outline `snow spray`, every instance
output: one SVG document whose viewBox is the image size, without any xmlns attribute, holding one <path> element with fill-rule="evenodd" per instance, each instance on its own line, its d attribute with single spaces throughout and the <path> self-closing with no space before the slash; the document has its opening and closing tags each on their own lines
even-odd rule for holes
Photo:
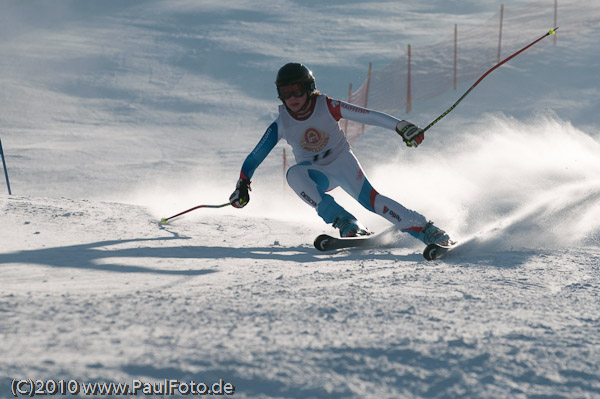
<svg viewBox="0 0 600 399">
<path fill-rule="evenodd" d="M 534 116 L 530 121 L 520 121 L 504 116 L 490 116 L 462 131 L 451 133 L 429 147 L 425 144 L 412 154 L 403 153 L 396 163 L 375 168 L 371 174 L 376 185 L 408 207 L 419 211 L 449 232 L 454 233 L 453 238 L 463 240 L 474 235 L 482 236 L 507 249 L 522 248 L 552 248 L 575 245 L 598 244 L 600 239 L 600 142 L 569 123 L 547 115 Z M 402 170 L 402 185 L 388 179 Z"/>
</svg>

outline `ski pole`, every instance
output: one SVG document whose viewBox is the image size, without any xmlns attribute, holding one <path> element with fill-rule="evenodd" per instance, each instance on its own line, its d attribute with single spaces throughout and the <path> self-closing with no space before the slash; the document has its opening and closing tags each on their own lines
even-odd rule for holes
<svg viewBox="0 0 600 399">
<path fill-rule="evenodd" d="M 443 118 L 455 108 L 471 91 L 474 88 L 488 75 L 493 71 L 511 59 L 515 57 L 537 43 L 546 37 L 550 35 L 554 35 L 558 27 L 550 30 L 545 34 L 539 38 L 500 62 L 483 74 L 456 102 L 436 119 L 424 128 L 422 132 L 426 131 Z"/>
<path fill-rule="evenodd" d="M 4 170 L 5 178 L 8 190 L 8 194 L 11 195 L 12 195 L 9 179 L 8 175 L 7 170 L 5 159 L 2 147 L 1 140 L 0 141 L 0 154 L 2 161 Z"/>
<path fill-rule="evenodd" d="M 204 208 L 220 208 L 231 205 L 230 203 L 223 203 L 225 204 L 215 205 L 199 205 L 182 212 L 167 218 L 162 218 L 160 222 L 162 223 L 160 224 L 165 224 L 170 220 L 187 213 L 197 209 Z"/>
</svg>

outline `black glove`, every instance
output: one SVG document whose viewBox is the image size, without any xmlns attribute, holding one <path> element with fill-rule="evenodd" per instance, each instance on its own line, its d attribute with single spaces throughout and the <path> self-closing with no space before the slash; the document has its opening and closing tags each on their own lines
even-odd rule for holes
<svg viewBox="0 0 600 399">
<path fill-rule="evenodd" d="M 250 184 L 250 180 L 240 178 L 237 183 L 235 191 L 230 195 L 229 201 L 232 206 L 236 208 L 242 208 L 247 205 L 250 199 L 249 195 L 249 191 L 251 191 Z"/>
<path fill-rule="evenodd" d="M 400 121 L 396 126 L 396 132 L 400 135 L 407 146 L 412 147 L 417 147 L 424 139 L 424 134 L 423 130 L 411 123 L 406 121 Z"/>
</svg>

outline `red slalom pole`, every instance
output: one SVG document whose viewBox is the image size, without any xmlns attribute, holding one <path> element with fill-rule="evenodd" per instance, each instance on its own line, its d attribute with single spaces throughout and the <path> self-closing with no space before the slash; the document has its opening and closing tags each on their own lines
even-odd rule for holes
<svg viewBox="0 0 600 399">
<path fill-rule="evenodd" d="M 558 27 L 549 30 L 547 33 L 500 62 L 483 74 L 454 104 L 436 119 L 424 128 L 422 132 L 426 131 L 443 118 L 455 108 L 471 91 L 474 88 L 487 76 L 496 69 L 505 63 L 518 55 L 537 43 L 546 37 L 554 34 Z"/>
<path fill-rule="evenodd" d="M 162 218 L 160 222 L 162 223 L 160 224 L 165 224 L 170 220 L 187 213 L 201 208 L 220 208 L 231 205 L 230 203 L 223 203 L 225 204 L 215 205 L 199 205 L 182 212 L 167 218 Z"/>
</svg>

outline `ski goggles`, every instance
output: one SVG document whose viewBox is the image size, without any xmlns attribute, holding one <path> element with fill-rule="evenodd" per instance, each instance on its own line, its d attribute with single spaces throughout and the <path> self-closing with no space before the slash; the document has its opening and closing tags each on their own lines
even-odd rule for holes
<svg viewBox="0 0 600 399">
<path fill-rule="evenodd" d="M 286 100 L 292 97 L 300 97 L 304 95 L 306 91 L 302 84 L 292 84 L 294 85 L 283 86 L 278 88 L 278 94 L 280 99 Z"/>
</svg>

